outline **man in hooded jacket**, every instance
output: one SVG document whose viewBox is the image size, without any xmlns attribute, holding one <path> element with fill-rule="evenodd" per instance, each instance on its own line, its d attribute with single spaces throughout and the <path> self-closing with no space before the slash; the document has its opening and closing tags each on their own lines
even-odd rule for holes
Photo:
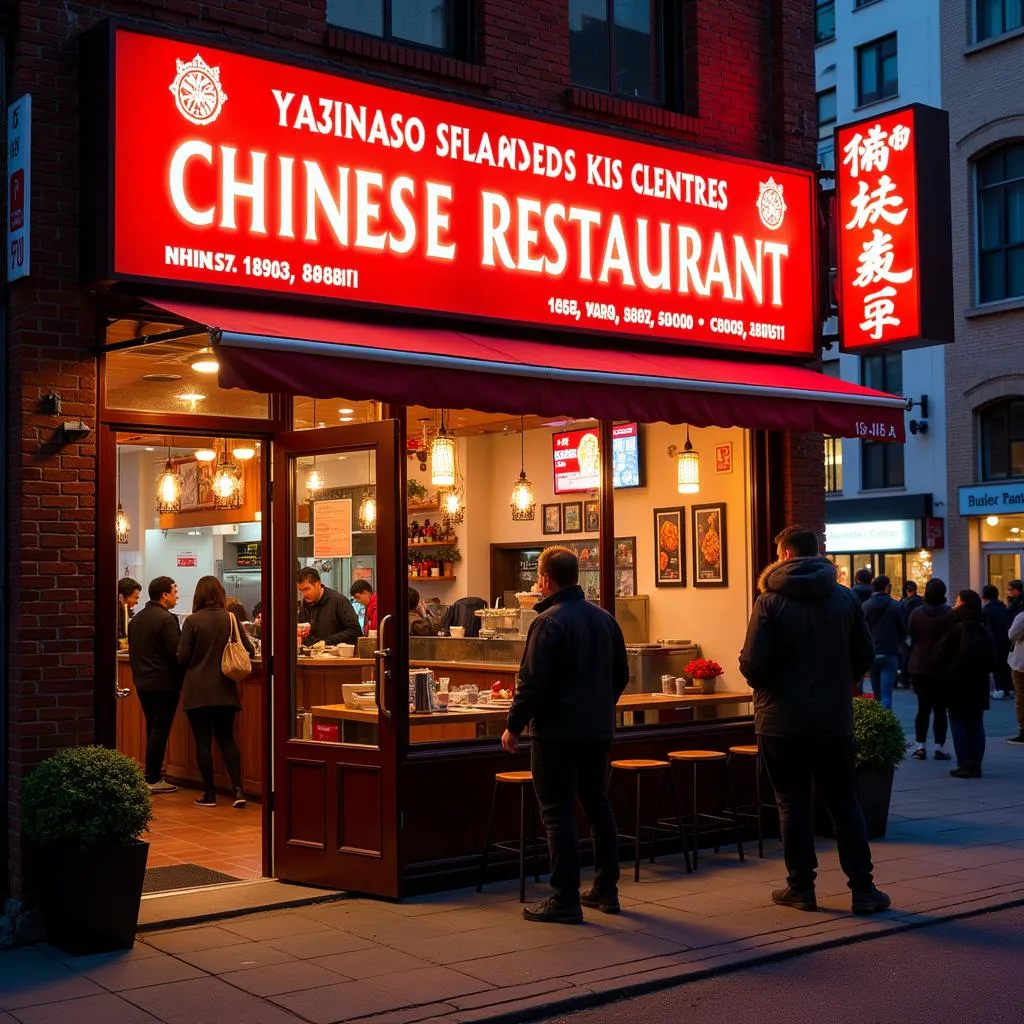
<svg viewBox="0 0 1024 1024">
<path fill-rule="evenodd" d="M 855 773 L 855 745 L 850 684 L 862 677 L 875 659 L 871 638 L 858 597 L 837 582 L 834 566 L 818 553 L 818 539 L 812 531 L 793 525 L 776 538 L 779 560 L 763 571 L 739 666 L 754 690 L 755 724 L 761 757 L 776 794 L 789 885 L 772 893 L 774 903 L 808 911 L 817 910 L 814 886 L 817 866 L 813 830 L 813 785 L 815 781 L 835 825 L 840 863 L 849 880 L 853 913 L 866 914 L 887 910 L 891 899 L 875 887 L 865 824 L 857 796 Z"/>
</svg>

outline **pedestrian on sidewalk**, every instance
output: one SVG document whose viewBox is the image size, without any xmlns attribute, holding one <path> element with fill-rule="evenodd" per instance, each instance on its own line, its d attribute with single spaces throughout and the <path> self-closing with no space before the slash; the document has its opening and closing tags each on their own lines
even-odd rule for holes
<svg viewBox="0 0 1024 1024">
<path fill-rule="evenodd" d="M 523 908 L 523 917 L 530 922 L 579 923 L 583 919 L 581 906 L 618 914 L 618 833 L 607 791 L 610 752 L 615 723 L 615 706 L 628 682 L 629 674 L 623 634 L 613 616 L 588 601 L 580 585 L 578 557 L 566 547 L 549 547 L 539 555 L 537 586 L 543 598 L 534 608 L 538 614 L 530 626 L 519 671 L 519 683 L 501 742 L 507 753 L 515 753 L 523 730 L 530 724 L 532 782 L 549 843 L 551 897 Z M 594 844 L 595 874 L 594 885 L 581 894 L 576 818 L 577 797 L 589 824 Z"/>
<path fill-rule="evenodd" d="M 1006 741 L 1012 745 L 1024 745 L 1024 608 L 1013 619 L 1008 634 L 1012 647 L 1008 658 L 1015 698 L 1015 709 L 1018 726 L 1018 734 Z"/>
<path fill-rule="evenodd" d="M 945 667 L 948 678 L 948 698 L 949 714 L 958 766 L 948 774 L 958 779 L 981 778 L 985 748 L 984 712 L 989 709 L 989 677 L 996 663 L 995 643 L 983 619 L 981 598 L 974 590 L 966 589 L 960 591 L 949 622 L 949 628 L 936 647 L 936 660 Z"/>
<path fill-rule="evenodd" d="M 874 659 L 871 671 L 871 685 L 875 698 L 886 708 L 892 710 L 893 691 L 899 666 L 901 653 L 907 634 L 907 626 L 902 607 L 891 595 L 891 582 L 888 576 L 880 575 L 872 581 L 873 596 L 862 606 L 871 635 L 874 652 Z"/>
<path fill-rule="evenodd" d="M 855 581 L 851 590 L 855 594 L 862 605 L 868 601 L 873 595 L 872 581 L 873 575 L 870 569 L 866 568 L 862 568 L 857 570 L 854 577 Z"/>
<path fill-rule="evenodd" d="M 740 659 L 740 669 L 754 690 L 755 724 L 761 757 L 777 798 L 788 886 L 772 893 L 773 903 L 807 911 L 817 910 L 815 884 L 817 865 L 813 829 L 813 792 L 815 783 L 835 824 L 840 863 L 847 876 L 854 913 L 867 914 L 889 909 L 890 898 L 875 887 L 866 827 L 857 796 L 851 682 L 862 677 L 874 658 L 870 633 L 857 596 L 837 583 L 835 567 L 818 553 L 818 539 L 812 531 L 793 525 L 776 537 L 778 560 L 764 570 Z"/>
<path fill-rule="evenodd" d="M 903 609 L 905 621 L 909 622 L 910 614 L 923 603 L 923 599 L 919 593 L 917 582 L 909 580 L 904 583 L 902 590 L 901 605 Z M 909 661 L 909 645 L 905 636 L 901 645 L 900 664 L 900 671 L 896 686 L 907 689 L 911 688 L 908 665 Z"/>
<path fill-rule="evenodd" d="M 982 617 L 994 641 L 997 657 L 992 676 L 993 682 L 991 697 L 1001 699 L 1013 696 L 1013 687 L 1011 673 L 1008 662 L 1011 646 L 1008 634 L 1013 618 L 1008 608 L 999 598 L 998 588 L 992 585 L 987 585 L 982 588 Z"/>
<path fill-rule="evenodd" d="M 951 760 L 951 755 L 945 751 L 948 727 L 946 696 L 947 681 L 935 657 L 935 647 L 947 629 L 952 611 L 946 603 L 946 583 L 934 576 L 926 584 L 923 604 L 912 613 L 908 625 L 910 652 L 908 666 L 912 685 L 917 698 L 918 708 L 915 720 L 915 735 L 916 747 L 911 757 L 922 761 L 927 758 L 926 744 L 930 722 L 933 718 L 934 756 L 935 760 Z"/>
<path fill-rule="evenodd" d="M 1013 579 L 1008 582 L 1007 587 L 1007 603 L 1010 614 L 1013 618 L 1024 611 L 1024 582 L 1020 579 Z"/>
</svg>

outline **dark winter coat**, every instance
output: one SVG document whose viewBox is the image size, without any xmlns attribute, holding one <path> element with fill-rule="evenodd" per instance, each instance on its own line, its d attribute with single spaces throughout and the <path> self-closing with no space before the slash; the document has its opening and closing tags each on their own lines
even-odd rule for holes
<svg viewBox="0 0 1024 1024">
<path fill-rule="evenodd" d="M 1013 620 L 1013 616 L 1007 606 L 997 599 L 989 602 L 982 607 L 982 617 L 993 638 L 998 656 L 1001 661 L 1005 661 L 1012 646 L 1008 633 Z"/>
<path fill-rule="evenodd" d="M 134 682 L 138 690 L 171 692 L 181 690 L 183 671 L 177 659 L 177 651 L 181 632 L 177 617 L 158 601 L 150 601 L 131 620 L 128 628 L 129 656 Z"/>
<path fill-rule="evenodd" d="M 873 596 L 874 592 L 869 583 L 855 583 L 851 588 L 852 593 L 856 595 L 860 603 L 864 604 Z"/>
<path fill-rule="evenodd" d="M 531 736 L 536 739 L 587 742 L 611 740 L 615 724 L 615 706 L 629 679 L 625 644 L 620 627 L 612 616 L 587 600 L 580 586 L 570 586 L 553 594 L 536 604 L 537 615 L 529 630 L 519 672 L 519 685 L 508 718 L 507 730 L 518 736 L 529 723 Z"/>
<path fill-rule="evenodd" d="M 954 610 L 947 621 L 947 629 L 935 647 L 935 660 L 944 667 L 943 676 L 947 685 L 947 703 L 950 711 L 964 715 L 972 715 L 989 709 L 989 676 L 995 667 L 997 657 L 995 644 L 980 612 L 972 612 L 963 606 Z"/>
<path fill-rule="evenodd" d="M 185 621 L 177 651 L 178 662 L 185 668 L 182 705 L 186 711 L 204 707 L 240 707 L 237 683 L 221 671 L 221 660 L 232 631 L 230 614 L 224 608 L 213 606 L 192 613 Z M 251 658 L 255 651 L 245 631 L 239 628 L 241 641 Z"/>
<path fill-rule="evenodd" d="M 888 655 L 897 656 L 901 653 L 907 634 L 907 625 L 901 604 L 885 593 L 875 593 L 862 607 L 868 624 L 876 657 Z"/>
<path fill-rule="evenodd" d="M 916 593 L 911 596 L 903 597 L 900 602 L 903 608 L 905 617 L 909 620 L 910 614 L 924 603 L 921 595 Z"/>
<path fill-rule="evenodd" d="M 303 642 L 306 647 L 322 640 L 328 645 L 347 644 L 355 644 L 362 634 L 358 618 L 350 601 L 343 595 L 325 586 L 322 595 L 316 603 L 310 604 L 304 601 L 300 602 L 298 621 L 311 623 L 311 630 Z"/>
<path fill-rule="evenodd" d="M 939 605 L 924 603 L 911 614 L 908 624 L 908 634 L 910 638 L 910 654 L 908 664 L 908 673 L 912 676 L 928 676 L 940 674 L 942 666 L 935 658 L 935 647 L 948 628 L 952 611 L 947 604 Z"/>
<path fill-rule="evenodd" d="M 837 583 L 834 566 L 821 556 L 783 560 L 767 567 L 759 579 L 760 592 L 751 615 L 740 660 L 740 670 L 755 691 L 755 728 L 760 735 L 794 737 L 853 734 L 851 686 L 862 677 L 873 662 L 874 652 L 863 610 L 855 593 Z"/>
</svg>

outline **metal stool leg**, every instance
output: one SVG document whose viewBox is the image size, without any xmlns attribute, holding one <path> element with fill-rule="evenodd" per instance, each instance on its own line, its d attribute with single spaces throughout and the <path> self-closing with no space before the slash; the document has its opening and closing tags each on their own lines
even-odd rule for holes
<svg viewBox="0 0 1024 1024">
<path fill-rule="evenodd" d="M 533 805 L 533 809 L 534 837 L 536 841 L 536 853 L 533 859 L 534 869 L 534 877 L 535 883 L 540 883 L 541 843 L 542 832 L 544 835 L 544 849 L 547 845 L 546 840 L 546 830 L 541 819 L 539 807 L 534 796 Z"/>
<path fill-rule="evenodd" d="M 764 841 L 763 818 L 762 787 L 762 766 L 759 752 L 755 758 L 755 790 L 757 805 L 757 820 L 758 854 L 760 859 L 764 859 Z"/>
<path fill-rule="evenodd" d="M 634 853 L 635 851 L 634 874 L 634 882 L 638 884 L 640 876 L 640 834 L 641 812 L 640 804 L 641 792 L 641 772 L 636 772 L 635 812 Z"/>
<path fill-rule="evenodd" d="M 525 903 L 525 845 L 526 841 L 525 832 L 525 786 L 520 786 L 519 835 L 519 903 Z"/>
<path fill-rule="evenodd" d="M 724 761 L 725 769 L 726 795 L 729 802 L 729 809 L 733 824 L 733 830 L 738 852 L 739 860 L 744 861 L 745 857 L 739 829 L 738 818 L 736 812 L 736 807 L 731 778 L 729 770 L 728 760 Z"/>
<path fill-rule="evenodd" d="M 477 893 L 481 893 L 487 864 L 499 785 L 496 781 L 492 793 L 492 798 L 483 848 L 481 856 L 481 860 L 476 888 Z"/>
<path fill-rule="evenodd" d="M 692 873 L 692 867 L 690 857 L 687 846 L 686 833 L 683 823 L 680 806 L 671 766 L 668 771 L 668 780 L 675 814 L 679 830 L 687 873 Z"/>
<path fill-rule="evenodd" d="M 699 826 L 697 765 L 694 761 L 691 765 L 692 779 L 692 824 L 693 842 L 692 846 L 693 856 L 693 869 L 697 870 L 699 863 Z"/>
</svg>

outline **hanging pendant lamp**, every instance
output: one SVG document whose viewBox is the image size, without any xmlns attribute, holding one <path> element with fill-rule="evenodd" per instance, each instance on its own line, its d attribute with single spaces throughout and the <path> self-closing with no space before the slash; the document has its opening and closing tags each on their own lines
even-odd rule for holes
<svg viewBox="0 0 1024 1024">
<path fill-rule="evenodd" d="M 229 510 L 240 508 L 242 503 L 242 484 L 240 468 L 228 457 L 227 443 L 226 438 L 223 442 L 223 449 L 220 461 L 214 474 L 212 486 L 214 507 L 218 509 Z"/>
<path fill-rule="evenodd" d="M 157 479 L 156 486 L 156 509 L 158 514 L 171 514 L 180 512 L 182 503 L 183 480 L 180 474 L 175 470 L 171 458 L 171 449 L 168 445 L 167 459 L 164 470 Z"/>
<path fill-rule="evenodd" d="M 700 464 L 699 453 L 693 449 L 689 435 L 688 424 L 686 440 L 683 450 L 678 454 L 677 473 L 677 489 L 680 494 L 695 494 L 700 492 Z"/>
<path fill-rule="evenodd" d="M 372 468 L 369 450 L 368 454 L 368 465 L 367 484 L 360 501 L 357 516 L 361 531 L 375 532 L 377 519 L 377 504 L 374 489 L 370 482 L 372 475 Z"/>
<path fill-rule="evenodd" d="M 521 472 L 512 490 L 510 504 L 513 521 L 531 521 L 535 519 L 536 495 L 532 484 L 525 472 L 525 434 L 524 417 L 521 416 Z"/>
<path fill-rule="evenodd" d="M 305 479 L 305 486 L 308 500 L 313 500 L 319 491 L 323 489 L 324 485 L 323 477 L 317 468 L 317 458 L 314 454 L 312 468 L 307 473 Z M 313 405 L 313 429 L 317 429 L 318 425 L 316 411 L 316 401 L 314 398 Z"/>
<path fill-rule="evenodd" d="M 121 484 L 122 480 L 121 463 L 121 450 L 118 446 L 117 460 L 118 482 L 118 500 L 115 521 L 116 544 L 127 544 L 131 528 L 129 518 L 123 508 L 121 500 Z"/>
<path fill-rule="evenodd" d="M 442 408 L 440 427 L 430 446 L 431 483 L 436 486 L 444 488 L 454 487 L 456 481 L 455 467 L 456 463 L 456 443 L 454 437 L 447 431 L 444 421 L 444 411 Z"/>
</svg>

